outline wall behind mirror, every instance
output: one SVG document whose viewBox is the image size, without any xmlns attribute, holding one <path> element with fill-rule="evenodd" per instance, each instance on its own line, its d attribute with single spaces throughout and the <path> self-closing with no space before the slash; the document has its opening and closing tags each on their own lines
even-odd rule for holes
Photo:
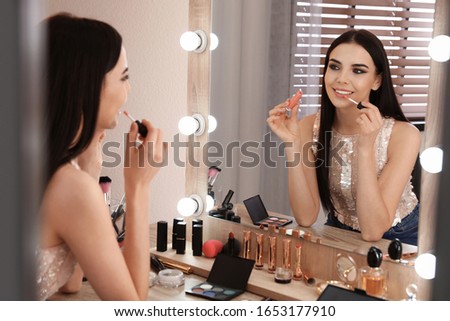
<svg viewBox="0 0 450 321">
<path fill-rule="evenodd" d="M 290 77 L 293 61 L 290 48 L 297 35 L 291 36 L 291 8 L 297 1 L 251 1 L 229 1 L 213 0 L 213 31 L 219 35 L 220 46 L 212 52 L 211 65 L 211 114 L 217 117 L 219 125 L 216 131 L 210 135 L 210 140 L 221 144 L 226 155 L 221 161 L 222 171 L 214 187 L 219 203 L 229 189 L 235 190 L 233 201 L 241 203 L 245 199 L 256 194 L 260 194 L 268 210 L 289 214 L 290 210 L 287 188 L 287 174 L 282 153 L 277 147 L 279 143 L 266 124 L 267 113 L 270 108 L 283 101 L 295 92 L 294 84 L 298 84 Z M 418 20 L 432 21 L 433 10 L 429 3 L 435 1 L 423 1 L 422 12 L 417 11 Z M 426 95 L 415 108 L 413 103 L 409 110 L 420 110 L 420 114 L 425 115 Z M 313 98 L 319 94 L 319 87 L 311 86 L 304 92 Z M 367 5 L 371 1 L 348 1 L 348 3 Z M 303 116 L 315 112 L 315 109 L 303 109 Z M 319 221 L 315 224 L 323 224 L 325 215 L 319 215 Z M 429 62 L 419 62 L 425 68 Z M 419 57 L 425 61 L 429 61 L 429 57 Z M 396 6 L 394 1 L 388 5 Z M 431 36 L 432 28 L 427 33 Z M 314 85 L 321 81 L 314 80 Z M 415 12 L 411 12 L 412 20 Z M 321 30 L 313 30 L 319 34 Z M 252 162 L 256 157 L 258 162 Z"/>
<path fill-rule="evenodd" d="M 163 131 L 165 141 L 171 142 L 178 131 L 177 120 L 186 115 L 187 77 L 187 53 L 179 46 L 179 36 L 188 29 L 188 0 L 179 0 L 175 6 L 172 2 L 137 0 L 130 1 L 112 0 L 80 0 L 76 1 L 66 0 L 46 0 L 45 16 L 61 11 L 65 11 L 78 15 L 102 20 L 111 24 L 121 33 L 127 53 L 130 74 L 131 92 L 124 107 L 137 119 L 146 118 Z M 176 204 L 185 194 L 185 167 L 176 166 L 173 161 L 172 151 L 169 147 L 168 166 L 161 169 L 152 184 L 152 192 L 149 219 L 153 222 L 177 216 Z M 104 144 L 104 169 L 102 174 L 112 178 L 112 200 L 120 200 L 123 192 L 123 135 L 129 130 L 130 122 L 126 117 L 120 115 L 118 127 L 108 132 Z M 183 154 L 179 157 L 183 159 Z"/>
</svg>

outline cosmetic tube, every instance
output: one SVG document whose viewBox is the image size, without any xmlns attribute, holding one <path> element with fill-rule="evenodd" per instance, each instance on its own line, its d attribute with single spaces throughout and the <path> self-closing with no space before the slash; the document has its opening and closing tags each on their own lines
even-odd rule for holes
<svg viewBox="0 0 450 321">
<path fill-rule="evenodd" d="M 193 226 L 192 240 L 192 244 L 193 256 L 202 256 L 203 236 L 203 226 L 197 224 Z"/>
<path fill-rule="evenodd" d="M 300 230 L 296 229 L 293 229 L 292 232 L 292 237 L 295 238 L 299 238 L 300 236 Z"/>
<path fill-rule="evenodd" d="M 279 234 L 282 235 L 286 235 L 287 229 L 284 227 L 279 227 Z"/>
<path fill-rule="evenodd" d="M 303 276 L 303 274 L 301 268 L 301 243 L 296 243 L 295 250 L 295 261 L 294 274 L 293 276 L 294 280 L 301 280 Z"/>
<path fill-rule="evenodd" d="M 262 233 L 256 233 L 256 252 L 255 265 L 255 269 L 263 269 L 264 265 L 264 236 L 266 236 Z"/>
<path fill-rule="evenodd" d="M 282 264 L 283 268 L 288 269 L 292 268 L 291 267 L 291 240 L 288 238 L 284 238 L 283 241 L 283 257 Z"/>
<path fill-rule="evenodd" d="M 243 231 L 243 258 L 248 259 L 250 259 L 251 247 L 251 231 Z"/>
<path fill-rule="evenodd" d="M 176 232 L 177 230 L 176 241 L 176 253 L 179 254 L 185 254 L 186 242 L 186 222 L 179 222 L 177 225 Z"/>
<path fill-rule="evenodd" d="M 269 254 L 268 261 L 268 272 L 271 273 L 275 273 L 277 265 L 277 254 L 276 256 L 277 250 L 277 237 L 274 235 L 269 235 L 269 247 L 268 256 Z"/>
<path fill-rule="evenodd" d="M 183 222 L 185 220 L 182 218 L 175 218 L 173 219 L 172 234 L 172 249 L 176 249 L 176 243 L 177 229 L 177 225 L 179 222 Z"/>
<path fill-rule="evenodd" d="M 203 220 L 199 219 L 193 219 L 191 222 L 191 237 L 192 243 L 191 241 L 192 251 L 194 251 L 194 226 L 197 225 L 203 225 Z M 201 247 L 200 248 L 201 250 Z"/>
<path fill-rule="evenodd" d="M 167 250 L 167 233 L 168 225 L 166 221 L 158 221 L 157 224 L 157 251 L 159 252 L 163 252 Z"/>
</svg>

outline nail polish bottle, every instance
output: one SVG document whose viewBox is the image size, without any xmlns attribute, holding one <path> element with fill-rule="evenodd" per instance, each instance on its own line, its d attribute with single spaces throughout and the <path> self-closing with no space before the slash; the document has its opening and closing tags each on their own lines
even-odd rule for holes
<svg viewBox="0 0 450 321">
<path fill-rule="evenodd" d="M 251 247 L 251 231 L 245 230 L 247 231 L 243 231 L 243 258 L 248 259 L 250 259 Z"/>
<path fill-rule="evenodd" d="M 359 287 L 363 290 L 365 290 L 368 295 L 375 296 L 379 297 L 384 296 L 386 289 L 386 271 L 380 267 L 382 260 L 382 254 L 381 250 L 374 246 L 369 249 L 367 256 L 367 260 L 368 266 L 362 267 L 360 270 L 360 279 Z"/>
</svg>

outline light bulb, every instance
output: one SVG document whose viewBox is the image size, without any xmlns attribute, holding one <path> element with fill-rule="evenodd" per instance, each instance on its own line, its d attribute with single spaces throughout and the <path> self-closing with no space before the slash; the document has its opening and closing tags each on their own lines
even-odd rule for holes
<svg viewBox="0 0 450 321">
<path fill-rule="evenodd" d="M 443 156 L 443 151 L 441 148 L 437 147 L 432 147 L 425 149 L 420 155 L 420 163 L 423 169 L 430 173 L 437 173 L 441 172 L 442 168 Z"/>
<path fill-rule="evenodd" d="M 183 49 L 187 51 L 193 51 L 198 48 L 201 44 L 201 39 L 199 35 L 194 32 L 190 31 L 183 33 L 181 37 L 180 38 L 180 44 Z"/>
<path fill-rule="evenodd" d="M 188 136 L 194 133 L 197 137 L 198 136 L 203 134 L 206 126 L 204 117 L 200 114 L 195 114 L 191 116 L 185 116 L 181 118 L 178 124 L 178 128 L 181 133 Z"/>
<path fill-rule="evenodd" d="M 177 205 L 177 210 L 181 216 L 186 216 L 199 215 L 203 213 L 203 201 L 198 195 L 194 194 L 187 197 L 180 199 Z"/>
<path fill-rule="evenodd" d="M 198 123 L 195 118 L 194 118 L 190 116 L 185 116 L 181 118 L 178 124 L 179 131 L 183 134 L 187 136 L 191 135 L 191 134 L 195 133 L 198 127 Z"/>
<path fill-rule="evenodd" d="M 210 195 L 206 195 L 206 206 L 205 211 L 208 212 L 214 207 L 214 200 Z"/>
<path fill-rule="evenodd" d="M 431 58 L 436 61 L 440 62 L 444 62 L 449 60 L 450 58 L 450 37 L 445 35 L 441 35 L 434 37 L 430 42 L 428 48 L 428 52 Z"/>
<path fill-rule="evenodd" d="M 189 31 L 186 32 L 181 35 L 180 40 L 180 44 L 183 49 L 187 51 L 193 51 L 197 53 L 199 53 L 203 52 L 206 48 L 207 42 L 207 38 L 205 32 L 201 30 L 196 30 L 195 32 Z"/>
<path fill-rule="evenodd" d="M 184 198 L 180 199 L 177 205 L 177 209 L 180 215 L 185 216 L 190 216 L 194 214 L 197 210 L 198 206 L 197 202 L 193 199 L 189 197 Z"/>
<path fill-rule="evenodd" d="M 210 133 L 214 131 L 217 127 L 217 121 L 214 116 L 210 115 L 208 115 L 208 133 Z"/>
<path fill-rule="evenodd" d="M 415 270 L 416 272 L 421 278 L 426 279 L 433 279 L 435 276 L 436 263 L 436 259 L 435 255 L 429 253 L 425 253 L 420 255 L 419 255 L 415 261 Z"/>
<path fill-rule="evenodd" d="M 211 51 L 215 50 L 218 46 L 219 44 L 219 40 L 216 34 L 212 33 L 210 33 L 210 49 Z"/>
</svg>

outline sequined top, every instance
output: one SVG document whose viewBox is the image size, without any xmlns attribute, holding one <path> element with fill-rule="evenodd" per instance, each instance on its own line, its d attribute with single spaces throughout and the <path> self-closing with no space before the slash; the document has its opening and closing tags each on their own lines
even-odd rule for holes
<svg viewBox="0 0 450 321">
<path fill-rule="evenodd" d="M 356 209 L 356 201 L 357 197 L 356 188 L 356 182 L 358 178 L 357 146 L 358 134 L 352 135 L 343 135 L 332 129 L 331 146 L 336 153 L 332 153 L 331 166 L 329 172 L 329 177 L 330 191 L 333 203 L 336 209 L 336 216 L 340 222 L 356 230 L 360 230 Z M 390 136 L 396 120 L 390 118 L 384 118 L 382 127 L 377 137 L 375 144 L 375 156 L 377 167 L 377 177 L 380 177 L 382 170 L 387 162 L 387 153 Z M 392 225 L 395 226 L 414 209 L 418 202 L 418 200 L 412 189 L 411 176 L 409 182 L 405 187 L 399 204 L 396 211 Z M 317 112 L 313 130 L 313 143 L 317 146 L 319 134 L 320 112 Z"/>
<path fill-rule="evenodd" d="M 37 274 L 37 280 L 38 300 L 45 300 L 52 295 L 57 292 L 59 288 L 67 282 L 73 273 L 76 263 L 77 263 L 73 255 L 68 246 L 64 243 L 50 248 L 40 249 L 37 252 L 38 269 Z"/>
</svg>

